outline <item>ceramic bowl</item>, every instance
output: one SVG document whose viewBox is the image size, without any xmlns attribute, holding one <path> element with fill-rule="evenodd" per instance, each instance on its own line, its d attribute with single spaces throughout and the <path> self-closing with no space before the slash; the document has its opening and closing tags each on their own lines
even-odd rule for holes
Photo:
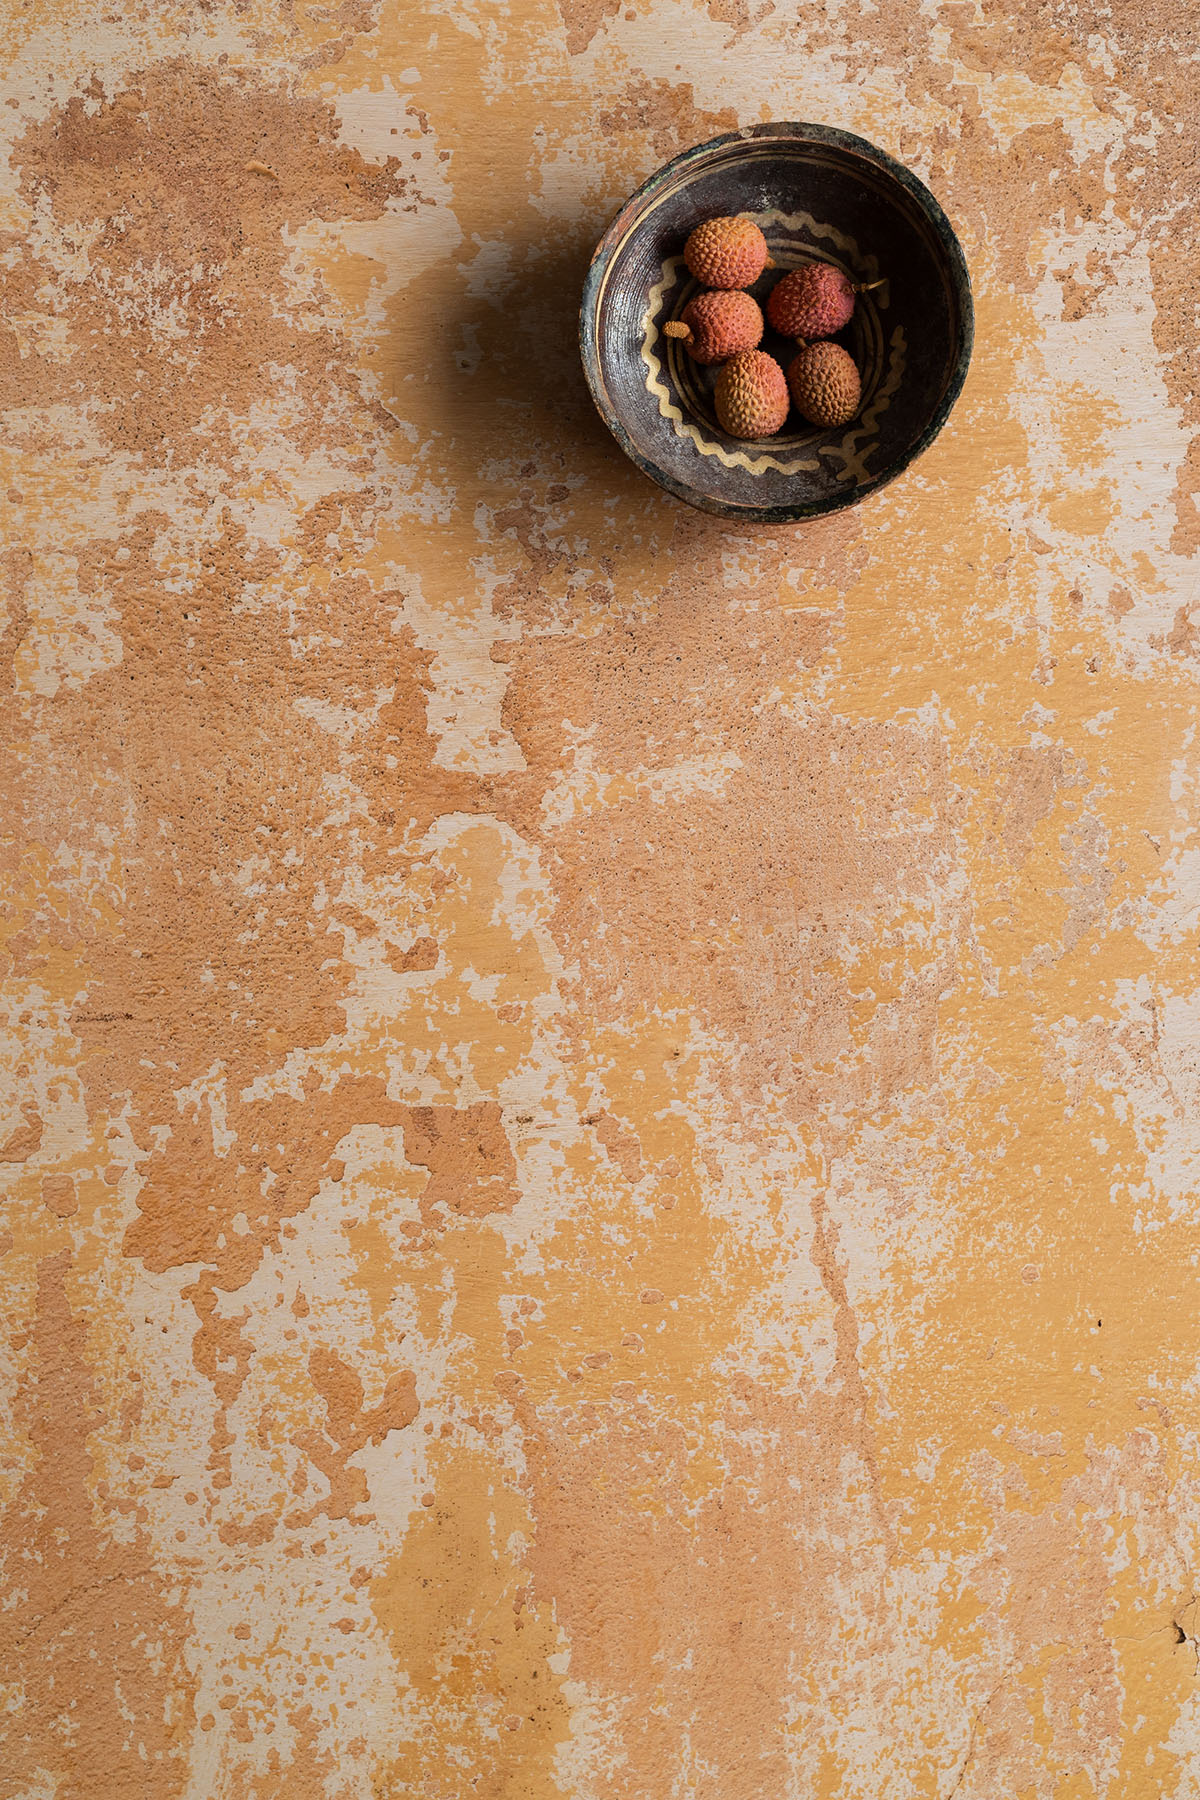
<svg viewBox="0 0 1200 1800">
<path fill-rule="evenodd" d="M 973 311 L 967 266 L 959 242 L 938 203 L 915 175 L 875 146 L 848 132 L 816 124 L 771 122 L 721 137 L 685 151 L 651 176 L 626 203 L 596 249 L 584 287 L 579 333 L 583 363 L 596 406 L 623 450 L 645 473 L 677 497 L 708 511 L 749 521 L 776 522 L 808 518 L 854 503 L 896 476 L 931 442 L 944 424 L 964 381 L 972 345 Z M 883 283 L 859 295 L 853 317 L 838 339 L 852 352 L 863 378 L 862 411 L 850 425 L 829 430 L 810 426 L 793 411 L 777 437 L 750 442 L 730 438 L 718 426 L 711 397 L 717 369 L 700 367 L 662 326 L 679 315 L 698 289 L 681 255 L 689 231 L 707 217 L 743 213 L 755 216 L 767 238 L 774 264 L 750 290 L 762 303 L 783 272 L 813 258 L 835 263 L 857 284 Z M 761 345 L 786 365 L 797 346 L 768 330 Z"/>
</svg>

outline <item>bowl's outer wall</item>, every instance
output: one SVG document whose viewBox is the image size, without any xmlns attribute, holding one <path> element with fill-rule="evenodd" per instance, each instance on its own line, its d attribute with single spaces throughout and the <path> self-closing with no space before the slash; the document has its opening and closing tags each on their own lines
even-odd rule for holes
<svg viewBox="0 0 1200 1800">
<path fill-rule="evenodd" d="M 973 320 L 969 275 L 960 244 L 940 207 L 918 178 L 867 141 L 835 128 L 798 122 L 753 127 L 692 148 L 652 175 L 627 202 L 597 248 L 584 290 L 579 333 L 584 366 L 598 409 L 626 453 L 651 477 L 691 504 L 736 517 L 774 520 L 809 517 L 851 503 L 899 474 L 941 429 L 962 386 L 971 351 Z M 861 466 L 847 477 L 842 458 L 815 454 L 823 434 L 798 435 L 792 422 L 780 438 L 753 447 L 722 439 L 729 451 L 747 450 L 752 462 L 783 447 L 779 461 L 815 463 L 815 468 L 755 471 L 699 451 L 663 414 L 647 383 L 642 349 L 649 292 L 696 222 L 713 214 L 774 212 L 804 213 L 853 242 L 862 273 L 887 277 L 877 316 L 886 344 L 900 366 L 895 390 L 871 432 L 858 436 Z M 799 232 L 820 252 L 823 241 L 802 225 Z M 767 275 L 754 291 L 768 292 L 774 277 Z"/>
</svg>

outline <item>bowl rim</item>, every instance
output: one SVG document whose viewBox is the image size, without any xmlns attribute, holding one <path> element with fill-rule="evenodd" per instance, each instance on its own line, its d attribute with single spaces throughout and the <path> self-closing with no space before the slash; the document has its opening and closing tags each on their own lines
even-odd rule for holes
<svg viewBox="0 0 1200 1800">
<path fill-rule="evenodd" d="M 974 307 L 968 266 L 962 246 L 943 208 L 922 180 L 892 156 L 863 137 L 839 127 L 804 121 L 770 121 L 744 127 L 686 148 L 652 172 L 624 202 L 596 246 L 584 281 L 579 318 L 579 348 L 585 376 L 597 411 L 623 451 L 644 474 L 679 499 L 709 513 L 749 523 L 785 523 L 815 518 L 856 503 L 902 474 L 940 433 L 963 387 L 972 354 L 974 335 Z M 599 291 L 631 214 L 637 211 L 642 201 L 688 165 L 726 146 L 772 138 L 809 141 L 838 147 L 869 161 L 896 180 L 913 198 L 933 228 L 948 259 L 950 280 L 960 319 L 959 349 L 945 390 L 929 422 L 901 457 L 867 482 L 801 504 L 757 507 L 732 504 L 698 492 L 639 452 L 611 404 L 602 378 L 596 332 Z"/>
</svg>

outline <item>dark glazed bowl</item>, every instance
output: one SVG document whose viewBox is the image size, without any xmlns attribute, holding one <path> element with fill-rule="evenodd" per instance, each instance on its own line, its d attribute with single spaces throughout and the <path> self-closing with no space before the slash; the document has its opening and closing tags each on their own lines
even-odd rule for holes
<svg viewBox="0 0 1200 1800">
<path fill-rule="evenodd" d="M 622 448 L 646 474 L 679 498 L 710 512 L 750 521 L 779 522 L 808 518 L 854 503 L 898 474 L 938 435 L 961 389 L 972 349 L 973 309 L 965 257 L 944 212 L 918 178 L 875 146 L 848 132 L 821 125 L 783 122 L 754 126 L 686 150 L 649 178 L 628 201 L 597 247 L 584 287 L 579 331 L 583 364 L 597 409 Z M 863 408 L 851 425 L 830 430 L 810 426 L 793 412 L 777 437 L 749 442 L 730 438 L 717 424 L 711 398 L 716 370 L 699 367 L 663 328 L 699 289 L 681 255 L 692 226 L 713 215 L 755 215 L 769 242 L 774 264 L 751 290 L 762 303 L 782 271 L 814 258 L 836 263 L 857 283 L 883 283 L 858 297 L 854 316 L 839 338 L 853 354 L 863 377 Z M 797 346 L 768 329 L 762 346 L 786 365 Z"/>
</svg>

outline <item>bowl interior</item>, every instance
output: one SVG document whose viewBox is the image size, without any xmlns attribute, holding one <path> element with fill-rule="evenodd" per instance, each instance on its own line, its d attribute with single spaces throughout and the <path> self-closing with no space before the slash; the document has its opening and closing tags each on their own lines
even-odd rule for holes
<svg viewBox="0 0 1200 1800">
<path fill-rule="evenodd" d="M 627 204 L 599 246 L 585 288 L 580 330 L 584 363 L 598 408 L 627 453 L 662 486 L 709 511 L 760 519 L 802 518 L 846 504 L 898 473 L 940 429 L 962 384 L 971 344 L 971 295 L 962 251 L 936 201 L 915 177 L 865 141 L 828 127 L 770 124 L 688 150 L 649 180 Z M 838 336 L 854 356 L 863 378 L 863 408 L 850 425 L 832 430 L 810 427 L 793 412 L 779 435 L 753 443 L 732 439 L 718 427 L 711 399 L 716 370 L 702 368 L 662 329 L 698 290 L 681 257 L 688 232 L 705 217 L 752 213 L 765 231 L 775 265 L 751 290 L 762 302 L 783 271 L 813 258 L 836 263 L 858 284 L 877 284 L 859 295 L 852 321 Z M 786 365 L 797 346 L 768 331 L 762 345 Z"/>
</svg>

